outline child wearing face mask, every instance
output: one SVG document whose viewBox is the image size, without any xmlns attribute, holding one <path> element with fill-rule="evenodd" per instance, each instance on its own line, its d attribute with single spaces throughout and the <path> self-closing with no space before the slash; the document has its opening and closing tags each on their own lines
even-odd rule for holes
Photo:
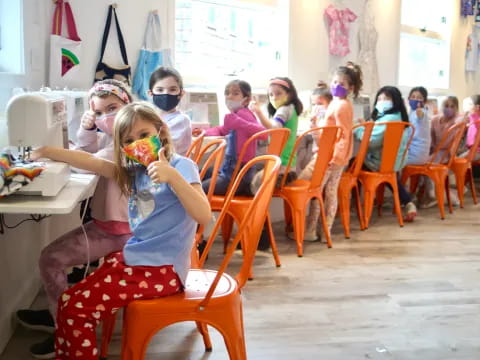
<svg viewBox="0 0 480 360">
<path fill-rule="evenodd" d="M 466 140 L 466 147 L 471 148 L 474 142 L 476 135 L 480 128 L 480 95 L 473 95 L 471 98 L 473 103 L 473 107 L 471 111 L 464 116 L 468 118 L 469 126 L 467 131 Z M 474 160 L 480 160 L 480 146 L 475 154 Z M 469 150 L 460 155 L 460 157 L 467 157 Z"/>
<path fill-rule="evenodd" d="M 324 190 L 324 202 L 326 219 L 328 231 L 330 232 L 334 221 L 338 206 L 337 197 L 339 183 L 342 173 L 352 154 L 353 105 L 347 96 L 351 94 L 355 97 L 357 97 L 362 86 L 362 74 L 359 66 L 351 65 L 353 66 L 341 66 L 335 72 L 330 87 L 330 94 L 334 97 L 328 106 L 325 116 L 317 124 L 317 126 L 329 126 L 333 125 L 338 126 L 342 129 L 342 134 L 335 144 L 334 153 L 324 176 L 322 186 Z M 317 226 L 319 221 L 320 209 L 318 201 L 315 199 L 310 202 L 310 209 L 306 221 L 304 240 L 310 241 L 314 241 L 318 240 Z M 311 179 L 317 156 L 322 156 L 318 151 L 304 170 L 299 175 L 299 179 Z"/>
<path fill-rule="evenodd" d="M 211 212 L 207 198 L 201 187 L 198 169 L 194 162 L 174 153 L 167 126 L 158 115 L 157 110 L 150 103 L 141 102 L 128 104 L 120 110 L 115 118 L 114 135 L 114 161 L 101 159 L 85 152 L 51 147 L 43 147 L 34 151 L 32 159 L 45 157 L 96 173 L 106 178 L 116 181 L 117 185 L 128 198 L 128 219 L 133 233 L 120 252 L 110 254 L 96 271 L 82 281 L 64 292 L 58 299 L 57 326 L 55 333 L 55 359 L 60 360 L 70 360 L 74 358 L 89 360 L 98 359 L 96 328 L 101 321 L 136 299 L 151 299 L 173 295 L 183 291 L 190 266 L 190 256 L 197 224 L 206 224 L 210 220 Z"/>
<path fill-rule="evenodd" d="M 127 200 L 114 180 L 101 176 L 91 201 L 91 213 L 93 221 L 86 223 L 84 227 L 88 240 L 88 249 L 85 242 L 85 236 L 81 227 L 73 230 L 60 237 L 43 249 L 39 261 L 40 274 L 49 304 L 49 310 L 19 310 L 16 315 L 19 322 L 27 328 L 53 333 L 55 328 L 54 320 L 57 309 L 57 302 L 62 293 L 68 288 L 66 270 L 73 266 L 96 260 L 113 252 L 120 251 L 131 236 L 131 232 L 128 222 L 128 211 Z M 78 141 L 76 149 L 89 153 L 92 157 L 112 161 L 114 157 L 114 149 L 113 128 L 115 116 L 119 110 L 132 101 L 132 96 L 123 83 L 119 81 L 108 79 L 96 83 L 90 90 L 88 95 L 90 110 L 85 113 L 81 120 L 81 125 L 77 133 Z M 30 349 L 31 355 L 37 358 L 49 359 L 54 357 L 54 338 L 52 334 L 42 342 L 32 345 Z"/>
<path fill-rule="evenodd" d="M 311 128 L 316 127 L 318 122 L 324 119 L 327 109 L 333 98 L 333 97 L 326 83 L 322 81 L 319 81 L 316 88 L 312 92 L 311 100 L 313 105 L 313 115 L 310 120 L 311 120 Z"/>
<path fill-rule="evenodd" d="M 409 119 L 403 98 L 398 88 L 391 86 L 384 86 L 376 94 L 374 105 L 374 109 L 371 116 L 373 121 L 384 122 L 389 122 L 400 121 L 409 122 Z M 409 134 L 406 130 L 400 143 L 394 168 L 397 173 L 397 181 L 399 193 L 400 203 L 405 206 L 406 213 L 405 216 L 405 221 L 413 221 L 417 213 L 416 207 L 412 200 L 411 196 L 405 188 L 400 182 L 400 171 L 406 164 L 406 160 L 403 156 L 407 146 Z M 370 139 L 366 157 L 364 163 L 366 169 L 372 171 L 377 171 L 380 169 L 385 131 L 385 126 L 374 126 Z M 364 128 L 357 128 L 354 132 L 355 138 L 361 141 L 364 132 Z"/>
<path fill-rule="evenodd" d="M 191 120 L 186 114 L 178 110 L 178 105 L 185 92 L 183 89 L 183 80 L 179 72 L 172 68 L 161 66 L 150 75 L 148 95 L 152 97 L 153 103 L 158 107 L 160 116 L 168 125 L 176 153 L 184 156 L 190 147 L 192 140 Z"/>
<path fill-rule="evenodd" d="M 445 133 L 450 127 L 463 120 L 465 118 L 459 112 L 459 104 L 457 96 L 449 96 L 442 102 L 442 113 L 439 114 L 432 117 L 431 122 L 431 145 L 430 154 L 434 153 L 433 152 L 440 142 Z M 435 206 L 437 204 L 433 182 L 428 177 L 426 180 L 426 198 L 420 205 L 421 208 L 427 208 Z M 457 204 L 459 203 L 458 197 L 456 193 L 450 189 L 450 195 L 452 203 Z M 447 141 L 444 146 L 440 151 L 438 155 L 438 159 L 442 157 L 445 151 L 448 151 L 449 142 Z"/>
<path fill-rule="evenodd" d="M 219 195 L 225 195 L 230 182 L 232 179 L 232 175 L 242 148 L 244 144 L 252 135 L 266 129 L 258 123 L 253 113 L 248 109 L 248 105 L 251 99 L 251 87 L 248 82 L 241 80 L 232 80 L 225 86 L 225 97 L 226 105 L 231 113 L 225 115 L 224 121 L 223 125 L 207 129 L 204 135 L 211 136 L 226 136 L 227 145 L 224 160 L 217 178 L 214 194 Z M 243 195 L 251 195 L 249 185 L 254 174 L 252 171 L 249 175 L 244 176 L 242 183 L 238 187 L 236 194 Z M 242 160 L 242 164 L 247 162 L 255 156 L 257 143 L 251 143 L 248 148 Z M 203 189 L 207 194 L 210 184 L 210 178 L 211 174 L 207 174 L 202 185 Z"/>
<path fill-rule="evenodd" d="M 407 161 L 406 165 L 424 164 L 428 162 L 429 158 L 431 143 L 431 134 L 429 117 L 427 113 L 426 102 L 428 98 L 428 92 L 424 87 L 420 86 L 411 89 L 408 97 L 408 101 L 410 109 L 409 116 L 409 122 L 415 126 L 415 133 L 409 148 Z"/>
</svg>

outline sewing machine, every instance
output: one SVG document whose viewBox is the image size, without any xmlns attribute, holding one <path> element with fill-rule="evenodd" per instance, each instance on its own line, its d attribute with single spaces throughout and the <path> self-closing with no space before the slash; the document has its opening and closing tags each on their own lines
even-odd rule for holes
<svg viewBox="0 0 480 360">
<path fill-rule="evenodd" d="M 66 107 L 64 98 L 57 94 L 46 92 L 32 92 L 18 95 L 12 98 L 7 105 L 8 145 L 18 147 L 20 156 L 25 158 L 32 147 L 45 146 L 45 145 L 68 148 L 66 116 Z M 68 164 L 47 160 L 45 170 L 29 184 L 21 188 L 17 193 L 29 195 L 56 196 L 69 180 L 70 174 L 70 168 Z"/>
</svg>

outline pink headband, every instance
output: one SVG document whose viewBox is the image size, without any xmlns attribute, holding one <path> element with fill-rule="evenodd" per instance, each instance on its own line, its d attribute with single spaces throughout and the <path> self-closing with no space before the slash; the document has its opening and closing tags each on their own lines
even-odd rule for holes
<svg viewBox="0 0 480 360">
<path fill-rule="evenodd" d="M 89 93 L 89 97 L 93 96 L 95 92 L 103 91 L 108 92 L 116 96 L 121 100 L 126 103 L 130 103 L 130 101 L 129 97 L 125 91 L 121 88 L 115 85 L 111 84 L 99 83 L 101 84 L 96 84 L 90 89 Z"/>
<path fill-rule="evenodd" d="M 273 85 L 274 84 L 283 86 L 287 88 L 288 89 L 290 89 L 290 86 L 288 82 L 284 80 L 278 79 L 271 79 L 269 85 Z"/>
</svg>

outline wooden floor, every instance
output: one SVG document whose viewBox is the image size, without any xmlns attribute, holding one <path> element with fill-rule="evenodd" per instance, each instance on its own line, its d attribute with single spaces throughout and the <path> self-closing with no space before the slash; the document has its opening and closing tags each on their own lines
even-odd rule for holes
<svg viewBox="0 0 480 360">
<path fill-rule="evenodd" d="M 357 222 L 353 221 L 352 239 L 345 240 L 338 224 L 334 227 L 333 248 L 328 250 L 323 243 L 306 243 L 304 258 L 296 258 L 294 243 L 282 235 L 282 225 L 277 223 L 275 228 L 283 266 L 275 269 L 270 253 L 259 253 L 255 262 L 255 279 L 247 284 L 244 293 L 244 317 L 248 358 L 257 360 L 316 359 L 354 360 L 365 359 L 478 360 L 480 356 L 480 205 L 473 206 L 468 195 L 466 209 L 458 209 L 443 221 L 439 220 L 438 209 L 421 210 L 415 222 L 400 229 L 390 211 L 385 211 L 382 218 L 374 217 L 369 230 L 360 233 Z M 160 359 L 170 360 L 185 359 L 228 359 L 222 338 L 212 329 L 213 353 L 204 353 L 202 340 L 191 323 L 183 323 L 168 328 L 157 335 L 149 348 L 147 360 Z M 18 329 L 0 360 L 18 360 L 29 359 L 28 344 L 43 338 L 44 334 Z M 111 347 L 112 360 L 119 360 L 120 335 L 118 328 Z M 213 269 L 220 259 L 220 247 L 216 247 L 207 264 Z M 42 293 L 34 306 L 41 307 L 45 301 Z M 235 260 L 238 265 L 240 258 L 239 254 Z"/>
</svg>

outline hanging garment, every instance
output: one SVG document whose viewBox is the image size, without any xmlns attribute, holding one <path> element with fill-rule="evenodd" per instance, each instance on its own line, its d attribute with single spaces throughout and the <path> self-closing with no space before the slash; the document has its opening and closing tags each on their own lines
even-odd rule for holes
<svg viewBox="0 0 480 360">
<path fill-rule="evenodd" d="M 82 42 L 78 35 L 72 10 L 69 3 L 62 0 L 57 0 L 54 13 L 50 38 L 50 49 L 49 84 L 52 88 L 58 87 L 62 88 L 67 87 L 71 88 L 82 87 L 81 58 Z M 63 8 L 65 8 L 65 15 L 68 33 L 68 37 L 62 36 L 63 14 Z"/>
<path fill-rule="evenodd" d="M 480 1 L 477 1 L 476 6 L 476 12 L 475 21 L 476 23 L 480 22 Z"/>
<path fill-rule="evenodd" d="M 140 98 L 144 100 L 148 100 L 149 81 L 151 74 L 160 66 L 173 67 L 171 56 L 171 49 L 161 49 L 161 32 L 160 19 L 158 13 L 153 12 L 149 14 L 142 48 L 140 51 L 136 69 L 133 80 L 132 90 Z"/>
<path fill-rule="evenodd" d="M 363 81 L 363 92 L 367 94 L 374 95 L 379 88 L 379 79 L 376 52 L 376 48 L 378 36 L 375 26 L 373 12 L 371 5 L 371 1 L 367 0 L 365 6 L 364 15 L 361 19 L 358 31 L 359 45 L 358 63 L 361 67 L 364 76 Z"/>
<path fill-rule="evenodd" d="M 479 55 L 479 42 L 478 29 L 474 26 L 471 33 L 468 35 L 467 40 L 465 54 L 465 72 L 474 72 L 478 69 Z"/>
<path fill-rule="evenodd" d="M 13 193 L 17 191 L 24 186 L 28 184 L 43 171 L 44 165 L 39 162 L 26 162 L 18 160 L 9 153 L 5 152 L 0 154 L 0 198 Z"/>
<path fill-rule="evenodd" d="M 94 82 L 106 79 L 115 79 L 121 81 L 130 86 L 131 68 L 128 63 L 127 53 L 122 32 L 121 31 L 115 8 L 110 4 L 105 27 L 102 41 L 100 58 L 96 68 L 96 70 Z M 120 68 L 112 67 L 102 61 L 103 59 L 111 26 L 112 12 L 114 17 L 115 21 L 119 44 L 120 49 L 124 66 Z"/>
<path fill-rule="evenodd" d="M 461 15 L 465 17 L 470 15 L 474 15 L 474 6 L 475 0 L 461 0 Z"/>
<path fill-rule="evenodd" d="M 330 5 L 325 9 L 325 14 L 329 28 L 329 50 L 331 55 L 345 56 L 350 53 L 349 44 L 349 23 L 354 21 L 357 19 L 357 15 L 347 8 L 341 10 L 336 8 L 332 5 Z"/>
</svg>

